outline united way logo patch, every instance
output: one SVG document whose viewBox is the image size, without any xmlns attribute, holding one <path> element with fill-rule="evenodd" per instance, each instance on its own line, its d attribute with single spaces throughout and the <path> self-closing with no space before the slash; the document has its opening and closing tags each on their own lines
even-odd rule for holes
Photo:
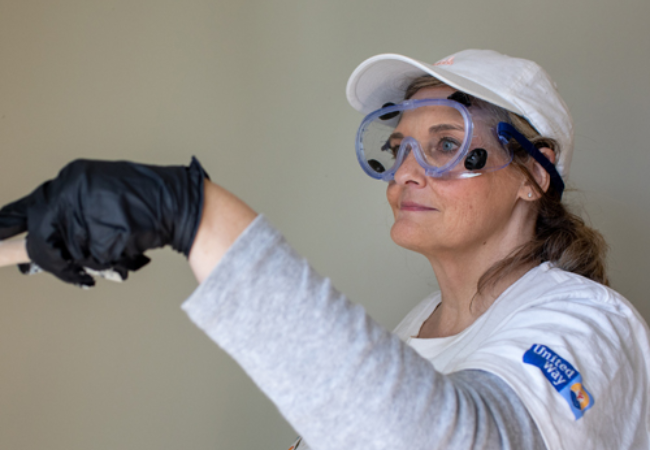
<svg viewBox="0 0 650 450">
<path fill-rule="evenodd" d="M 594 400 L 592 396 L 583 385 L 581 374 L 567 361 L 562 358 L 545 345 L 535 344 L 523 355 L 523 362 L 538 367 L 557 392 L 567 401 L 577 421 L 581 418 L 585 412 L 593 406 Z"/>
</svg>

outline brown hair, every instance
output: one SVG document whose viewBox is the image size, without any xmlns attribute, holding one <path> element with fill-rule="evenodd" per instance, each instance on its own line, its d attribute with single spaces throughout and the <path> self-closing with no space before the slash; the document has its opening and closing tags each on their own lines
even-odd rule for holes
<svg viewBox="0 0 650 450">
<path fill-rule="evenodd" d="M 512 166 L 526 177 L 540 197 L 535 203 L 537 214 L 534 237 L 531 241 L 516 249 L 508 256 L 490 267 L 479 279 L 476 293 L 481 293 L 484 289 L 500 280 L 513 271 L 524 266 L 549 261 L 556 267 L 578 274 L 605 285 L 609 285 L 606 273 L 606 254 L 608 247 L 602 235 L 596 230 L 588 226 L 582 218 L 568 210 L 562 202 L 559 194 L 551 185 L 546 192 L 540 187 L 527 167 L 531 156 L 513 140 L 509 145 L 514 154 Z M 512 125 L 538 148 L 548 147 L 558 155 L 561 150 L 555 140 L 541 136 L 525 118 L 492 104 L 472 98 L 472 106 L 486 111 L 494 122 L 506 121 Z M 426 87 L 447 86 L 442 82 L 428 75 L 415 78 L 406 89 L 405 98 L 409 99 L 419 90 Z"/>
</svg>

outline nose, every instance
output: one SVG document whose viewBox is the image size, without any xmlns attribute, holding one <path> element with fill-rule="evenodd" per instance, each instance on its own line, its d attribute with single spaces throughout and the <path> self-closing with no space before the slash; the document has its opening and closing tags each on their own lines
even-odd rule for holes
<svg viewBox="0 0 650 450">
<path fill-rule="evenodd" d="M 402 163 L 395 172 L 394 179 L 397 184 L 406 184 L 411 183 L 423 186 L 426 181 L 426 176 L 424 168 L 420 165 L 415 156 L 413 151 L 407 150 L 408 152 Z"/>
</svg>

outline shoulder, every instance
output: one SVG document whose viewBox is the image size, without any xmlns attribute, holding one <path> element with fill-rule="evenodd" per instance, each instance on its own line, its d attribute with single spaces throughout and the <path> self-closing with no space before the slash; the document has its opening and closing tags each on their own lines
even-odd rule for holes
<svg viewBox="0 0 650 450">
<path fill-rule="evenodd" d="M 531 271 L 504 293 L 495 303 L 491 309 L 503 316 L 504 321 L 499 328 L 516 329 L 525 329 L 529 334 L 538 329 L 547 329 L 551 334 L 568 333 L 572 331 L 579 334 L 584 333 L 590 336 L 598 331 L 620 334 L 622 338 L 635 334 L 648 337 L 648 328 L 643 318 L 629 301 L 613 289 L 579 275 L 555 268 L 548 263 L 544 263 Z M 614 341 L 615 336 L 609 335 Z"/>
<path fill-rule="evenodd" d="M 473 352 L 457 365 L 457 369 L 482 369 L 496 374 L 511 386 L 536 420 L 550 448 L 571 448 L 578 444 L 591 448 L 638 448 L 633 446 L 621 447 L 619 441 L 610 441 L 621 430 L 627 430 L 629 442 L 648 444 L 646 428 L 648 403 L 646 399 L 649 388 L 650 335 L 643 319 L 630 303 L 614 290 L 580 276 L 543 264 L 527 274 L 500 297 L 487 314 L 486 321 L 492 323 Z"/>
<path fill-rule="evenodd" d="M 542 340 L 551 341 L 557 346 L 566 348 L 576 352 L 603 351 L 608 347 L 620 349 L 632 347 L 646 355 L 650 349 L 649 331 L 645 321 L 629 301 L 612 289 L 576 274 L 565 271 L 544 263 L 529 272 L 499 297 L 480 320 L 482 348 L 489 348 L 491 344 L 518 343 L 520 347 L 530 348 L 534 343 L 543 344 Z"/>
<path fill-rule="evenodd" d="M 650 357 L 650 333 L 644 320 L 630 302 L 614 290 L 578 275 L 555 268 L 548 264 L 543 264 L 529 274 L 495 303 L 494 308 L 490 313 L 501 319 L 487 334 L 478 352 L 501 348 L 508 349 L 518 353 L 517 363 L 522 362 L 524 354 L 535 346 L 544 346 L 587 371 L 597 372 L 594 378 L 606 378 L 611 381 L 616 378 L 618 368 L 633 365 L 648 372 L 648 361 Z"/>
<path fill-rule="evenodd" d="M 534 268 L 526 274 L 501 296 L 511 300 L 518 296 L 526 296 L 528 304 L 532 301 L 539 303 L 547 302 L 553 300 L 571 299 L 576 300 L 582 299 L 594 304 L 609 304 L 613 305 L 621 303 L 630 306 L 628 301 L 613 289 L 577 274 L 565 271 L 547 262 Z"/>
</svg>

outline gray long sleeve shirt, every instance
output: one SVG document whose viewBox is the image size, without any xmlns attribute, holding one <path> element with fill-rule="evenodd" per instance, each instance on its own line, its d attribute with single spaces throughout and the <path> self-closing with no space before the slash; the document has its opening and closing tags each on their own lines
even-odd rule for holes
<svg viewBox="0 0 650 450">
<path fill-rule="evenodd" d="M 397 337 L 372 320 L 361 306 L 353 304 L 333 288 L 329 280 L 318 275 L 307 262 L 296 254 L 277 231 L 261 215 L 241 235 L 211 274 L 182 306 L 189 317 L 240 364 L 313 450 L 357 449 L 361 450 L 398 449 L 420 450 L 447 449 L 546 449 L 536 425 L 513 391 L 495 375 L 475 370 L 444 375 Z"/>
</svg>

